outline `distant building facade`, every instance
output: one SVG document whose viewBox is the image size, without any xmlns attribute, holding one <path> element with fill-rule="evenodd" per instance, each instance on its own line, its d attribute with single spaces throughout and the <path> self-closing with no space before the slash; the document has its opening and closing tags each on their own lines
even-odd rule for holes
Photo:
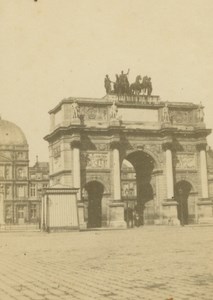
<svg viewBox="0 0 213 300">
<path fill-rule="evenodd" d="M 45 165 L 45 168 L 39 168 L 39 162 L 33 167 L 29 169 L 29 147 L 25 136 L 22 130 L 18 126 L 11 122 L 1 119 L 0 122 L 0 196 L 1 200 L 0 211 L 1 216 L 0 219 L 0 223 L 13 224 L 38 223 L 40 216 L 40 208 L 41 197 L 39 193 L 37 193 L 38 187 L 48 184 L 48 164 Z M 31 197 L 33 184 L 35 184 L 35 196 Z M 33 178 L 39 175 L 35 175 L 39 173 L 40 179 Z"/>
<path fill-rule="evenodd" d="M 39 162 L 38 159 L 34 166 L 30 167 L 29 168 L 29 191 L 30 211 L 30 221 L 34 223 L 38 223 L 40 221 L 41 215 L 41 204 L 42 194 L 44 190 L 45 189 L 49 187 L 49 163 L 45 162 Z"/>
<path fill-rule="evenodd" d="M 82 228 L 105 227 L 126 227 L 125 216 L 125 210 L 129 207 L 133 210 L 133 214 L 138 216 L 140 225 L 145 224 L 182 224 L 209 223 L 213 222 L 212 200 L 213 196 L 213 171 L 207 164 L 208 159 L 206 150 L 207 144 L 206 137 L 211 133 L 211 129 L 206 129 L 202 105 L 179 102 L 162 102 L 158 96 L 129 96 L 107 95 L 101 99 L 71 98 L 63 100 L 50 112 L 51 127 L 50 132 L 45 138 L 49 144 L 50 166 L 50 177 L 51 185 L 60 184 L 79 189 L 78 200 L 79 221 Z"/>
</svg>

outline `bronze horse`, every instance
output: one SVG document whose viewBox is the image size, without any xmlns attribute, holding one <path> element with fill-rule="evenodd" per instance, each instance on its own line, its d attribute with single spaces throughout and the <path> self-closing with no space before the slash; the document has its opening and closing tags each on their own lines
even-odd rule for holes
<svg viewBox="0 0 213 300">
<path fill-rule="evenodd" d="M 142 79 L 141 75 L 138 75 L 136 78 L 135 82 L 130 85 L 130 94 L 138 96 L 142 91 L 143 93 L 143 95 L 147 94 L 147 96 L 151 96 L 152 91 L 152 87 L 151 78 L 147 77 L 149 76 L 144 76 L 143 79 Z M 140 81 L 142 80 L 142 82 Z"/>
</svg>

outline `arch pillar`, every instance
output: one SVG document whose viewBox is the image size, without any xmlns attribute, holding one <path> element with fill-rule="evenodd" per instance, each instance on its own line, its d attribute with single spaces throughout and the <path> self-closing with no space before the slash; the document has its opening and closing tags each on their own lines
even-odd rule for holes
<svg viewBox="0 0 213 300">
<path fill-rule="evenodd" d="M 177 206 L 178 204 L 176 200 L 175 202 L 174 195 L 174 179 L 173 170 L 172 155 L 172 151 L 173 147 L 172 142 L 166 142 L 162 144 L 162 147 L 165 152 L 166 160 L 166 193 L 167 197 L 163 203 L 163 222 L 164 224 L 173 225 L 180 225 L 180 221 L 178 219 Z"/>
<path fill-rule="evenodd" d="M 72 183 L 74 188 L 78 189 L 77 196 L 78 215 L 79 219 L 79 223 L 80 229 L 84 229 L 86 228 L 86 224 L 84 218 L 84 205 L 82 201 L 81 188 L 81 173 L 80 156 L 81 138 L 80 134 L 77 133 L 72 135 L 70 144 L 72 153 Z"/>
<path fill-rule="evenodd" d="M 213 203 L 211 199 L 209 198 L 208 183 L 207 161 L 206 158 L 206 142 L 200 142 L 197 144 L 197 148 L 199 152 L 200 164 L 200 169 L 201 189 L 201 197 L 198 202 L 198 223 L 202 224 L 209 223 L 213 224 Z"/>
<path fill-rule="evenodd" d="M 109 226 L 111 227 L 126 228 L 126 223 L 124 220 L 124 204 L 122 200 L 121 199 L 121 182 L 120 171 L 121 173 L 120 166 L 120 144 L 119 137 L 112 137 L 111 143 L 110 143 L 112 154 L 112 164 L 113 168 L 112 172 L 113 180 L 113 198 L 109 206 Z"/>
</svg>

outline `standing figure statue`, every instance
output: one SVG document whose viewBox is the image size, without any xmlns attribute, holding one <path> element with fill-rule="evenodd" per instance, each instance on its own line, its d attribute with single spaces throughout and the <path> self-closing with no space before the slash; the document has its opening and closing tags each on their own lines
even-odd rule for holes
<svg viewBox="0 0 213 300">
<path fill-rule="evenodd" d="M 120 80 L 118 74 L 115 75 L 116 79 L 114 83 L 114 93 L 118 95 L 120 94 Z"/>
<path fill-rule="evenodd" d="M 124 71 L 121 71 L 121 73 L 119 77 L 119 84 L 121 92 L 121 94 L 128 94 L 129 90 L 129 84 L 128 77 L 127 77 L 129 73 L 130 69 L 128 69 L 128 71 L 125 75 Z"/>
<path fill-rule="evenodd" d="M 170 123 L 170 118 L 169 113 L 168 104 L 166 101 L 165 105 L 162 110 L 162 121 L 165 123 Z"/>
<path fill-rule="evenodd" d="M 197 118 L 199 122 L 203 122 L 204 120 L 204 113 L 202 103 L 200 102 L 197 112 Z"/>
<path fill-rule="evenodd" d="M 152 93 L 152 84 L 150 76 L 147 81 L 147 93 L 148 97 L 150 97 Z"/>
<path fill-rule="evenodd" d="M 111 92 L 111 81 L 109 77 L 109 75 L 106 75 L 105 79 L 104 80 L 104 84 L 106 91 L 107 94 L 110 94 Z"/>
<path fill-rule="evenodd" d="M 116 120 L 118 116 L 117 117 L 118 113 L 118 109 L 115 103 L 115 101 L 113 101 L 113 103 L 110 109 L 110 119 Z"/>
<path fill-rule="evenodd" d="M 72 104 L 71 106 L 72 110 L 72 119 L 78 119 L 80 114 L 80 109 L 78 103 L 77 104 L 76 99 Z"/>
</svg>

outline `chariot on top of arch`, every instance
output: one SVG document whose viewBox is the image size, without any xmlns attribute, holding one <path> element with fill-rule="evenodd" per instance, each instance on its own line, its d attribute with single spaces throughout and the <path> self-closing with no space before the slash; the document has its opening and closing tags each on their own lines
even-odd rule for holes
<svg viewBox="0 0 213 300">
<path fill-rule="evenodd" d="M 130 69 L 128 69 L 127 73 L 124 73 L 124 71 L 121 71 L 120 75 L 116 74 L 115 77 L 115 81 L 112 81 L 108 75 L 105 76 L 104 83 L 105 89 L 107 94 L 114 94 L 120 96 L 137 96 L 141 95 L 149 97 L 151 96 L 153 88 L 152 89 L 152 84 L 151 77 L 138 75 L 136 77 L 135 82 L 134 82 L 130 84 L 128 78 L 128 74 L 129 76 Z"/>
</svg>

